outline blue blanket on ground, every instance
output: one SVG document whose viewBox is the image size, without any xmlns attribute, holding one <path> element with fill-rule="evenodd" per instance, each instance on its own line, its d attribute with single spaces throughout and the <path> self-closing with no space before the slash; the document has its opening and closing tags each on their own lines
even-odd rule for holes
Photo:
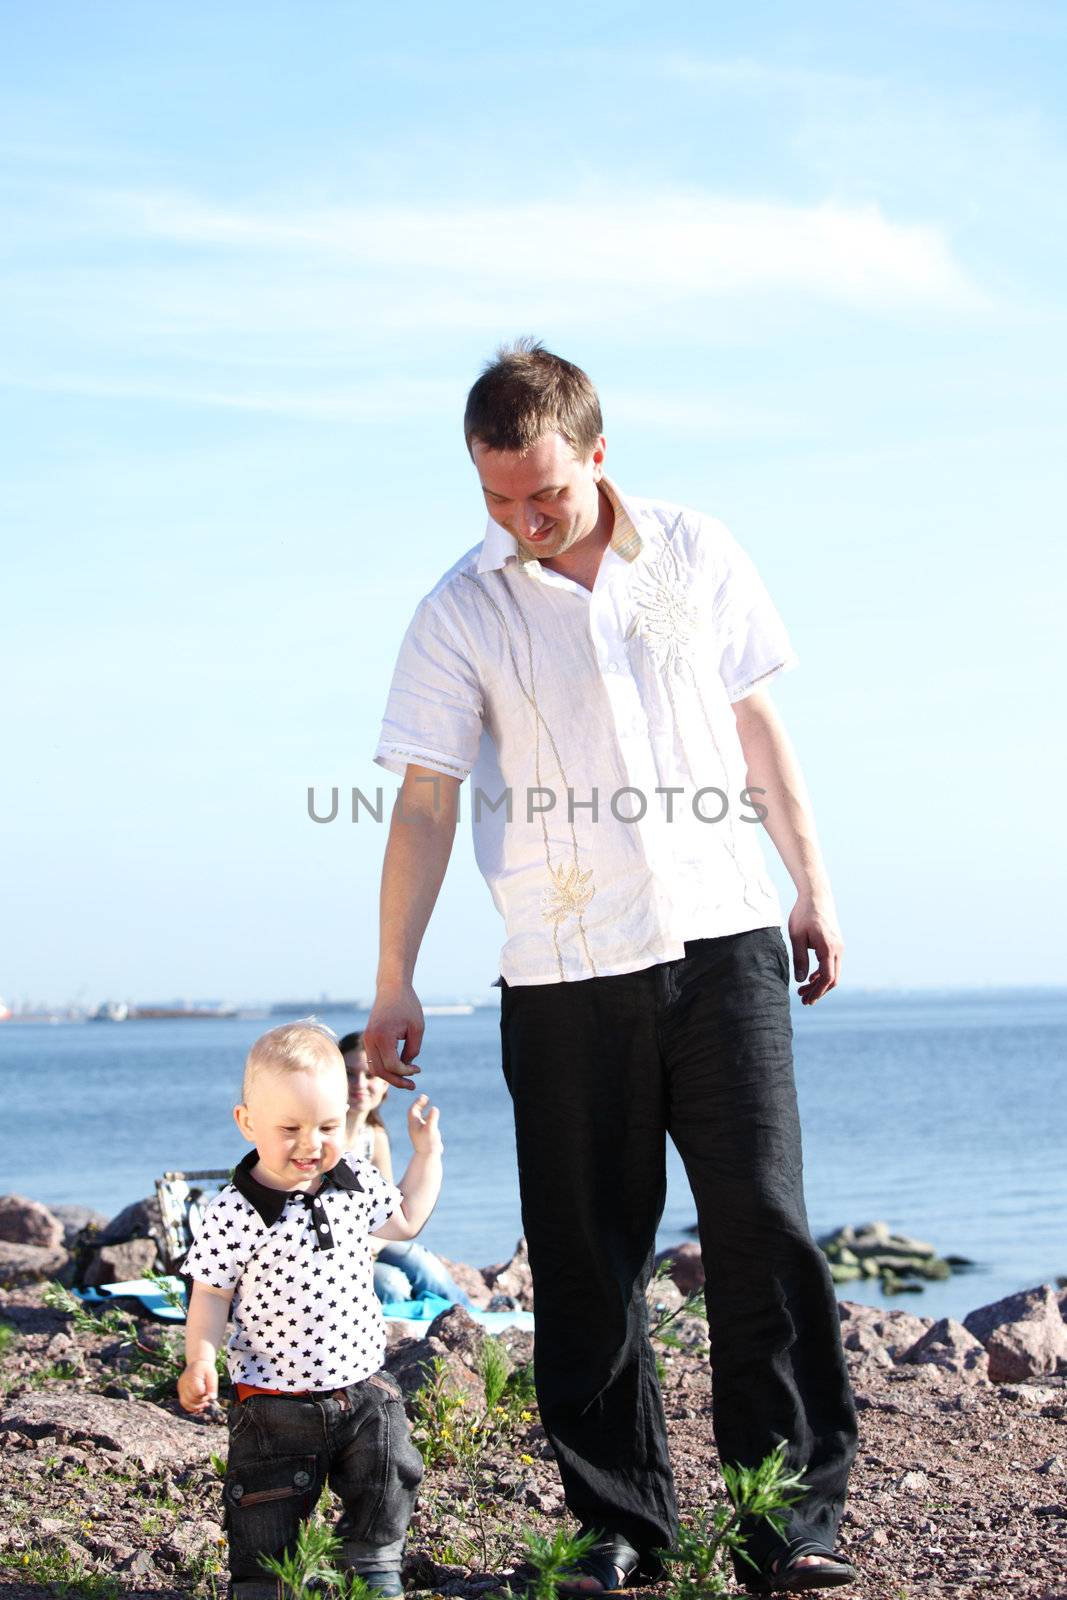
<svg viewBox="0 0 1067 1600">
<path fill-rule="evenodd" d="M 185 1286 L 179 1277 L 172 1277 L 162 1280 L 138 1279 L 109 1284 L 99 1289 L 74 1290 L 85 1304 L 104 1304 L 116 1298 L 137 1300 L 149 1314 L 161 1320 L 179 1323 L 185 1322 L 185 1308 L 170 1304 L 167 1291 L 185 1300 Z M 440 1296 L 426 1296 L 422 1298 L 383 1304 L 382 1313 L 387 1320 L 408 1324 L 411 1332 L 417 1336 L 443 1311 L 454 1303 Z M 470 1315 L 490 1332 L 511 1327 L 533 1330 L 533 1314 L 525 1311 L 487 1311 L 472 1308 Z"/>
</svg>

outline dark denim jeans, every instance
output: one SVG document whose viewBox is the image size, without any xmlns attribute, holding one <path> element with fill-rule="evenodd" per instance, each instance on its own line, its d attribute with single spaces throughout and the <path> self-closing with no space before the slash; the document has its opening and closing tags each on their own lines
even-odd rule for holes
<svg viewBox="0 0 1067 1600">
<path fill-rule="evenodd" d="M 721 1460 L 752 1466 L 785 1440 L 788 1464 L 806 1474 L 807 1494 L 788 1519 L 787 1538 L 810 1534 L 832 1546 L 842 1511 L 857 1434 L 835 1298 L 825 1261 L 809 1234 L 803 1195 L 801 1145 L 792 1063 L 788 957 L 780 930 L 765 928 L 687 944 L 685 958 L 630 974 L 551 985 L 503 986 L 501 1023 L 504 1071 L 514 1106 L 523 1219 L 535 1285 L 535 1378 L 543 1423 L 555 1450 L 568 1505 L 583 1525 L 626 1536 L 644 1556 L 675 1541 L 677 1513 L 661 1398 L 647 1328 L 645 1297 L 665 1195 L 665 1136 L 670 1134 L 685 1164 L 699 1221 L 713 1366 L 713 1426 Z M 762 1563 L 782 1545 L 767 1523 L 750 1528 L 750 1552 Z"/>
<path fill-rule="evenodd" d="M 393 1379 L 380 1371 L 352 1386 L 312 1398 L 254 1395 L 232 1407 L 229 1419 L 229 1457 L 224 1489 L 225 1521 L 228 1533 L 232 1594 L 242 1600 L 275 1600 L 281 1589 L 259 1564 L 261 1555 L 280 1557 L 293 1547 L 301 1522 L 310 1516 L 327 1480 L 345 1507 L 336 1530 L 343 1543 L 341 1567 L 354 1573 L 398 1568 L 423 1469 L 421 1457 L 410 1439 L 401 1393 Z"/>
</svg>

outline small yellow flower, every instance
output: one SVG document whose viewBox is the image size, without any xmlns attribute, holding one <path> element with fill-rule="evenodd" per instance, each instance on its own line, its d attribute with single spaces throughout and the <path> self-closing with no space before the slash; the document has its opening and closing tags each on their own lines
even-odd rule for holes
<svg viewBox="0 0 1067 1600">
<path fill-rule="evenodd" d="M 522 1464 L 529 1466 L 533 1465 L 534 1459 L 530 1454 L 523 1453 L 520 1458 Z"/>
<path fill-rule="evenodd" d="M 520 1420 L 524 1422 L 528 1422 L 532 1421 L 532 1414 L 527 1410 L 523 1410 L 520 1414 Z"/>
<path fill-rule="evenodd" d="M 498 1416 L 506 1416 L 506 1411 L 504 1407 L 498 1404 L 494 1408 L 494 1414 Z"/>
</svg>

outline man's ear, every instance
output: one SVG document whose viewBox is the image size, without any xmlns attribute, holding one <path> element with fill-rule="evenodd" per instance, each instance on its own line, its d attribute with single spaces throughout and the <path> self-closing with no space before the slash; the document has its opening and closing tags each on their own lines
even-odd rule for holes
<svg viewBox="0 0 1067 1600">
<path fill-rule="evenodd" d="M 235 1121 L 243 1137 L 250 1143 L 255 1143 L 255 1136 L 249 1110 L 246 1104 L 240 1103 L 234 1107 L 233 1112 Z"/>
</svg>

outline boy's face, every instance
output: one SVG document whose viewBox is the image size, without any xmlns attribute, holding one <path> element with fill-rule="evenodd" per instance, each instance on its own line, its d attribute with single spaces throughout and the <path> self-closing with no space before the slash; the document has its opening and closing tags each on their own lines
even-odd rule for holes
<svg viewBox="0 0 1067 1600">
<path fill-rule="evenodd" d="M 264 1070 L 256 1077 L 247 1102 L 235 1107 L 235 1118 L 244 1137 L 255 1144 L 260 1159 L 252 1174 L 268 1187 L 287 1190 L 315 1188 L 321 1175 L 335 1166 L 342 1156 L 348 1094 L 346 1078 L 340 1059 L 317 1070 L 285 1071 Z"/>
</svg>

